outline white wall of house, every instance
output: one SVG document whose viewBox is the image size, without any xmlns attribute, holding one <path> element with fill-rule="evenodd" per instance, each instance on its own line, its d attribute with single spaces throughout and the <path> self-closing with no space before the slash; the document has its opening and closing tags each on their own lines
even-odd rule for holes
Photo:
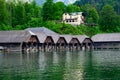
<svg viewBox="0 0 120 80">
<path fill-rule="evenodd" d="M 64 23 L 74 25 L 79 25 L 83 23 L 84 23 L 84 15 L 83 17 L 82 12 L 77 12 L 73 13 L 69 13 L 71 14 L 68 13 L 64 13 L 62 17 Z"/>
</svg>

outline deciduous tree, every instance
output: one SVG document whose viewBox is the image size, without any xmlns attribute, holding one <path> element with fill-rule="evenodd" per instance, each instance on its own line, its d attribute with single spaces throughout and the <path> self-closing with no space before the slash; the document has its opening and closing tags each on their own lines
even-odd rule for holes
<svg viewBox="0 0 120 80">
<path fill-rule="evenodd" d="M 109 5 L 105 5 L 102 9 L 101 13 L 100 24 L 101 27 L 100 27 L 102 31 L 109 32 L 115 32 L 117 28 L 119 25 L 119 21 L 118 16 L 114 10 L 114 8 L 113 7 Z"/>
</svg>

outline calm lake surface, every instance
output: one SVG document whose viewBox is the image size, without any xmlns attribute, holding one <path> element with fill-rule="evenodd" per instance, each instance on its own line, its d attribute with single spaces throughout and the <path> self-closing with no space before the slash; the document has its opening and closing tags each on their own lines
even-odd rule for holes
<svg viewBox="0 0 120 80">
<path fill-rule="evenodd" d="M 0 80 L 120 80 L 120 51 L 73 51 L 71 52 L 65 51 L 61 52 L 49 52 L 43 53 L 45 52 L 27 54 L 15 53 L 0 53 Z"/>
</svg>

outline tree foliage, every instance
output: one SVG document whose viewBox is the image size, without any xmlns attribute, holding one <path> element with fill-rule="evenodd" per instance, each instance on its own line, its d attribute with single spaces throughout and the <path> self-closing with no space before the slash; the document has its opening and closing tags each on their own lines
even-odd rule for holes
<svg viewBox="0 0 120 80">
<path fill-rule="evenodd" d="M 86 34 L 90 36 L 102 32 L 120 32 L 120 0 L 78 0 L 73 4 L 66 5 L 62 2 L 58 2 L 54 3 L 53 0 L 46 0 L 42 7 L 36 4 L 35 0 L 34 0 L 30 3 L 26 2 L 22 2 L 19 0 L 17 1 L 19 2 L 13 2 L 9 0 L 0 0 L 0 30 L 21 30 L 30 27 L 35 27 L 44 26 L 52 30 L 61 34 Z M 69 24 L 59 23 L 61 22 L 57 21 L 62 19 L 62 14 L 68 12 L 68 13 L 79 12 L 79 11 L 84 13 L 85 19 L 85 24 L 76 27 Z M 95 24 L 96 25 L 91 25 L 91 24 Z M 110 5 L 107 5 L 108 4 Z"/>
<path fill-rule="evenodd" d="M 5 0 L 0 0 L 0 24 L 8 24 L 8 21 L 9 17 L 8 19 L 9 16 L 6 4 Z"/>
<path fill-rule="evenodd" d="M 66 12 L 70 13 L 73 12 L 79 12 L 80 11 L 80 7 L 72 4 L 68 5 L 66 8 Z"/>
<path fill-rule="evenodd" d="M 54 2 L 53 9 L 54 11 L 52 15 L 54 16 L 53 19 L 56 20 L 61 20 L 63 18 L 61 17 L 62 15 L 65 11 L 66 6 L 65 5 L 63 2 L 56 2 L 55 4 Z"/>
<path fill-rule="evenodd" d="M 106 32 L 115 32 L 118 30 L 116 30 L 119 25 L 119 17 L 118 16 L 114 10 L 114 8 L 113 7 L 109 5 L 105 5 L 102 10 L 101 13 L 101 17 L 100 22 L 101 30 L 105 31 Z"/>
<path fill-rule="evenodd" d="M 53 8 L 53 3 L 54 5 L 53 0 L 46 0 L 45 4 L 44 2 L 42 13 L 44 22 L 45 21 L 49 20 L 53 20 L 53 16 L 52 16 L 54 11 Z"/>
</svg>

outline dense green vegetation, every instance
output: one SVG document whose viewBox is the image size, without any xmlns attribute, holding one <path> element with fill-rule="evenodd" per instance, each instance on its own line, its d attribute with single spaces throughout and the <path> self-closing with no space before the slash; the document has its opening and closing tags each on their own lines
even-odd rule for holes
<svg viewBox="0 0 120 80">
<path fill-rule="evenodd" d="M 74 4 L 66 5 L 62 2 L 58 2 L 54 3 L 53 0 L 46 0 L 46 1 L 43 6 L 40 6 L 35 3 L 35 1 L 34 1 L 31 3 L 26 2 L 26 3 L 19 1 L 15 3 L 16 2 L 10 2 L 12 1 L 7 2 L 4 0 L 0 0 L 0 30 L 21 30 L 30 27 L 35 27 L 44 26 L 52 30 L 61 34 L 86 34 L 90 36 L 91 36 L 98 33 L 105 32 L 120 32 L 120 1 L 118 0 L 107 0 L 103 1 L 99 0 L 77 0 Z M 62 14 L 66 12 L 77 12 L 79 11 L 84 12 L 85 16 L 85 22 L 86 24 L 75 27 L 71 25 L 58 22 L 62 19 Z"/>
</svg>

